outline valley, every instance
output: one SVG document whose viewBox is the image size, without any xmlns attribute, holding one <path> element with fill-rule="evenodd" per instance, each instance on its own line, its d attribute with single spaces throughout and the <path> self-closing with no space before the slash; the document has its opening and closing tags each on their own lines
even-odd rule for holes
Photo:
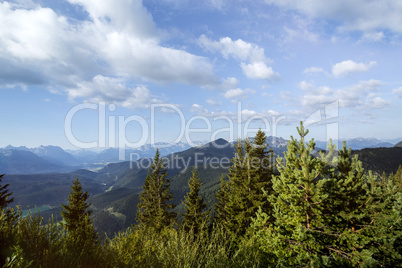
<svg viewBox="0 0 402 268">
<path fill-rule="evenodd" d="M 15 174 L 5 174 L 4 182 L 10 184 L 9 188 L 15 199 L 13 206 L 20 206 L 25 214 L 27 206 L 33 211 L 37 209 L 42 217 L 48 219 L 53 215 L 60 221 L 60 204 L 65 204 L 70 191 L 71 182 L 78 176 L 84 190 L 89 191 L 94 226 L 102 238 L 107 234 L 110 238 L 118 231 L 126 228 L 135 223 L 138 202 L 140 193 L 151 162 L 151 156 L 147 154 L 143 157 L 133 162 L 124 161 L 107 164 L 95 171 L 80 169 L 63 173 Z M 223 139 L 219 139 L 214 142 L 172 153 L 166 154 L 163 158 L 167 167 L 167 176 L 171 181 L 170 188 L 175 198 L 173 202 L 176 206 L 175 212 L 183 212 L 183 205 L 181 201 L 189 190 L 187 182 L 191 175 L 192 166 L 196 166 L 202 183 L 201 193 L 208 202 L 208 208 L 212 208 L 216 200 L 215 195 L 220 186 L 220 177 L 226 174 L 233 158 L 234 150 L 233 144 Z M 370 169 L 376 174 L 380 175 L 384 172 L 388 174 L 396 172 L 402 163 L 402 147 L 395 146 L 390 148 L 367 148 L 360 150 L 353 150 L 352 153 L 358 155 L 365 169 Z M 275 140 L 269 136 L 267 144 L 274 144 L 273 149 L 275 156 L 282 156 L 286 149 L 287 141 L 283 139 Z"/>
</svg>

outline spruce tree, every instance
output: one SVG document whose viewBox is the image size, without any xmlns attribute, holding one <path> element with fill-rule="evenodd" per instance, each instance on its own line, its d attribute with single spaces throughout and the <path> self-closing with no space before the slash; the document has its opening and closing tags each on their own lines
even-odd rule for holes
<svg viewBox="0 0 402 268">
<path fill-rule="evenodd" d="M 252 143 L 249 139 L 245 139 L 244 144 L 240 139 L 236 145 L 235 155 L 232 161 L 232 166 L 229 170 L 228 174 L 230 191 L 228 208 L 229 216 L 227 222 L 227 228 L 233 233 L 237 235 L 241 235 L 245 234 L 251 223 L 253 218 L 260 207 L 265 213 L 272 214 L 272 208 L 270 203 L 264 195 L 264 192 L 272 194 L 272 165 L 271 161 L 272 155 L 272 151 L 268 149 L 268 145 L 266 142 L 266 136 L 264 132 L 259 129 Z"/>
<path fill-rule="evenodd" d="M 88 191 L 83 192 L 81 184 L 78 177 L 77 177 L 72 184 L 70 194 L 68 198 L 68 205 L 62 204 L 63 209 L 61 213 L 64 222 L 63 225 L 67 233 L 64 239 L 64 245 L 73 258 L 71 261 L 76 266 L 87 266 L 93 263 L 99 255 L 100 245 L 98 236 L 94 228 L 90 216 L 93 210 L 89 209 L 90 205 L 87 201 L 89 197 Z"/>
<path fill-rule="evenodd" d="M 209 211 L 205 211 L 207 205 L 204 200 L 204 198 L 200 196 L 200 191 L 202 184 L 198 176 L 195 166 L 192 171 L 192 175 L 188 182 L 190 190 L 185 197 L 185 201 L 182 201 L 185 207 L 185 214 L 182 214 L 183 218 L 182 227 L 187 232 L 191 230 L 194 234 L 197 234 L 205 228 L 206 229 L 209 218 Z"/>
<path fill-rule="evenodd" d="M 274 207 L 274 223 L 270 224 L 268 215 L 260 211 L 252 225 L 261 244 L 261 248 L 275 258 L 276 265 L 283 266 L 334 266 L 338 267 L 357 266 L 365 267 L 378 266 L 387 266 L 391 267 L 397 265 L 401 259 L 401 216 L 402 197 L 390 180 L 387 184 L 379 182 L 377 177 L 373 176 L 371 172 L 365 173 L 361 163 L 356 156 L 351 156 L 351 149 L 346 149 L 346 143 L 339 152 L 338 157 L 333 157 L 334 146 L 330 144 L 326 155 L 322 152 L 318 158 L 311 155 L 315 145 L 312 139 L 307 145 L 304 140 L 308 132 L 302 125 L 297 129 L 302 140 L 298 141 L 291 137 L 285 157 L 285 164 L 280 157 L 277 162 L 280 176 L 275 176 L 273 183 L 273 189 L 277 193 L 268 197 Z"/>
<path fill-rule="evenodd" d="M 138 207 L 136 219 L 141 225 L 148 227 L 152 227 L 160 230 L 168 226 L 172 226 L 176 221 L 176 213 L 171 211 L 176 205 L 169 203 L 174 197 L 170 190 L 170 180 L 167 179 L 167 171 L 162 159 L 160 156 L 159 151 L 157 148 L 153 162 L 149 170 L 143 186 L 143 191 L 140 195 L 140 203 L 136 206 Z"/>
<path fill-rule="evenodd" d="M 225 177 L 223 174 L 220 179 L 220 187 L 216 194 L 216 197 L 217 201 L 214 206 L 215 208 L 215 213 L 214 222 L 225 227 L 226 227 L 228 221 L 229 215 L 229 182 Z"/>
<path fill-rule="evenodd" d="M 273 187 L 275 194 L 266 197 L 273 205 L 274 224 L 270 222 L 270 216 L 260 210 L 253 224 L 263 249 L 274 256 L 280 266 L 315 266 L 324 265 L 326 261 L 325 250 L 326 234 L 322 228 L 325 221 L 324 216 L 329 194 L 325 191 L 329 173 L 333 172 L 333 168 L 327 164 L 334 150 L 333 146 L 329 146 L 329 153 L 325 156 L 322 152 L 318 158 L 311 155 L 315 147 L 313 139 L 307 145 L 304 140 L 308 132 L 301 123 L 297 129 L 300 136 L 300 142 L 292 137 L 288 144 L 288 149 L 285 153 L 285 162 L 278 156 L 277 164 L 280 175 L 273 178 Z"/>
<path fill-rule="evenodd" d="M 93 210 L 89 209 L 90 205 L 87 201 L 89 197 L 88 191 L 83 192 L 81 184 L 78 177 L 74 180 L 68 199 L 68 205 L 63 204 L 61 205 L 63 209 L 61 212 L 62 218 L 63 216 L 64 224 L 65 228 L 69 231 L 73 231 L 80 227 L 85 218 L 90 216 Z"/>
<path fill-rule="evenodd" d="M 13 202 L 14 198 L 10 196 L 13 194 L 7 189 L 10 184 L 2 184 L 2 179 L 4 178 L 4 174 L 1 174 L 0 177 L 0 267 L 4 264 L 6 258 L 11 252 L 11 248 L 15 243 L 16 220 L 18 219 L 18 215 L 13 209 L 8 207 L 9 204 Z"/>
<path fill-rule="evenodd" d="M 250 186 L 250 169 L 249 152 L 251 148 L 250 142 L 247 138 L 244 142 L 239 139 L 235 146 L 235 154 L 232 160 L 232 165 L 229 169 L 228 178 L 229 185 L 227 211 L 228 215 L 226 219 L 225 226 L 230 233 L 235 234 L 244 234 L 244 211 L 251 207 L 250 206 L 248 198 Z"/>
<path fill-rule="evenodd" d="M 4 174 L 1 174 L 0 177 L 0 209 L 6 209 L 8 205 L 14 201 L 14 198 L 10 196 L 13 194 L 7 189 L 9 185 L 9 184 L 2 185 L 2 183 L 1 182 L 4 176 Z"/>
<path fill-rule="evenodd" d="M 273 188 L 272 187 L 273 169 L 275 165 L 275 161 L 273 151 L 272 149 L 268 149 L 267 138 L 264 132 L 260 129 L 257 133 L 253 141 L 252 148 L 250 153 L 251 157 L 250 157 L 253 165 L 251 171 L 252 180 L 251 184 L 254 190 L 254 193 L 252 198 L 253 206 L 253 211 L 251 216 L 254 217 L 257 210 L 259 208 L 270 216 L 274 212 L 271 203 L 266 199 L 266 195 L 270 196 L 274 194 Z"/>
</svg>

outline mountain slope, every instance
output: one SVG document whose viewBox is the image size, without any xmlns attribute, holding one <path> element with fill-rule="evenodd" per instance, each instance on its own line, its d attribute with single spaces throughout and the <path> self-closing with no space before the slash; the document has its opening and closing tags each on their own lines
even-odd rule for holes
<svg viewBox="0 0 402 268">
<path fill-rule="evenodd" d="M 62 169 L 61 165 L 56 165 L 49 162 L 31 152 L 27 151 L 10 149 L 0 149 L 0 172 L 8 174 L 30 174 L 50 172 L 56 172 Z"/>
<path fill-rule="evenodd" d="M 393 146 L 395 147 L 402 147 L 402 141 L 398 142 L 398 143 Z"/>
<path fill-rule="evenodd" d="M 398 169 L 401 164 L 402 166 L 402 147 L 393 147 L 391 148 L 368 148 L 357 151 L 353 151 L 353 154 L 357 154 L 364 167 L 366 171 L 371 170 L 376 173 L 380 175 L 384 172 L 388 174 L 391 173 L 395 173 Z"/>
</svg>

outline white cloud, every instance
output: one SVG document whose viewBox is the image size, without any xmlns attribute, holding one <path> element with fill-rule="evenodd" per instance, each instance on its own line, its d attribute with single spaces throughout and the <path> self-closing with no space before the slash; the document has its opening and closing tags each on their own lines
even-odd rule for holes
<svg viewBox="0 0 402 268">
<path fill-rule="evenodd" d="M 284 7 L 290 10 L 296 10 L 312 18 L 327 19 L 338 22 L 338 30 L 371 32 L 380 29 L 388 29 L 398 33 L 402 33 L 402 18 L 400 15 L 402 12 L 402 6 L 401 2 L 397 0 L 383 1 L 361 0 L 356 0 L 352 1 L 348 0 L 329 1 L 315 0 L 302 0 L 298 1 L 288 0 L 264 0 L 268 4 L 272 4 Z"/>
<path fill-rule="evenodd" d="M 298 87 L 305 91 L 312 89 L 313 89 L 314 85 L 305 81 L 301 81 L 298 85 Z"/>
<path fill-rule="evenodd" d="M 282 89 L 279 93 L 280 98 L 282 98 L 284 100 L 289 101 L 293 101 L 292 95 L 290 91 L 282 91 Z"/>
<path fill-rule="evenodd" d="M 90 81 L 85 81 L 77 84 L 76 88 L 67 89 L 68 95 L 70 99 L 84 98 L 96 103 L 100 101 L 111 102 L 129 108 L 147 108 L 152 103 L 160 103 L 161 101 L 153 97 L 149 89 L 144 86 L 130 87 L 126 86 L 126 82 L 122 79 L 108 77 L 97 75 Z"/>
<path fill-rule="evenodd" d="M 267 62 L 271 62 L 271 60 L 265 57 L 264 49 L 254 44 L 246 42 L 240 39 L 233 41 L 230 37 L 226 37 L 222 38 L 218 41 L 214 41 L 210 39 L 204 35 L 200 35 L 199 42 L 200 46 L 209 51 L 214 52 L 219 52 L 227 59 L 231 57 L 241 61 L 248 61 L 253 62 L 258 61 Z"/>
<path fill-rule="evenodd" d="M 373 93 L 371 93 L 367 96 L 365 106 L 370 109 L 382 109 L 390 105 L 390 103 L 382 98 Z"/>
<path fill-rule="evenodd" d="M 162 45 L 160 40 L 161 32 L 156 26 L 152 18 L 140 1 L 109 0 L 103 1 L 101 5 L 97 1 L 85 0 L 69 0 L 74 5 L 80 5 L 89 16 L 87 20 L 71 19 L 55 13 L 52 9 L 42 7 L 38 5 L 29 8 L 25 5 L 12 5 L 7 2 L 0 2 L 0 69 L 8 68 L 8 73 L 0 72 L 0 82 L 7 84 L 40 84 L 53 85 L 64 88 L 73 88 L 77 85 L 86 82 L 92 82 L 92 78 L 98 75 L 108 77 L 125 77 L 131 80 L 153 81 L 159 83 L 180 83 L 203 86 L 219 85 L 219 81 L 213 72 L 213 67 L 206 58 L 191 54 L 183 50 L 173 48 Z"/>
<path fill-rule="evenodd" d="M 207 3 L 212 7 L 219 10 L 222 10 L 225 4 L 225 0 L 207 0 Z"/>
<path fill-rule="evenodd" d="M 208 114 L 209 112 L 208 110 L 201 105 L 197 104 L 193 104 L 190 110 L 192 113 L 203 114 Z"/>
<path fill-rule="evenodd" d="M 225 79 L 224 80 L 222 84 L 222 86 L 224 89 L 228 89 L 235 88 L 239 83 L 239 81 L 234 77 L 229 77 Z"/>
<path fill-rule="evenodd" d="M 374 92 L 380 92 L 380 88 L 383 83 L 381 81 L 370 79 L 372 80 L 363 81 L 345 88 L 335 89 L 325 86 L 317 87 L 314 85 L 303 81 L 299 83 L 299 87 L 306 93 L 302 97 L 301 101 L 304 108 L 311 108 L 315 109 L 329 103 L 335 101 L 339 101 L 340 107 L 345 107 L 357 109 L 381 109 L 386 107 L 389 103 Z"/>
<path fill-rule="evenodd" d="M 320 73 L 325 71 L 321 68 L 317 67 L 309 67 L 305 69 L 304 69 L 303 73 L 307 74 Z"/>
<path fill-rule="evenodd" d="M 279 74 L 274 72 L 272 68 L 273 67 L 268 67 L 265 63 L 261 62 L 256 62 L 249 64 L 241 63 L 241 67 L 244 73 L 248 78 L 257 79 L 267 79 L 271 80 L 279 78 Z"/>
<path fill-rule="evenodd" d="M 236 122 L 244 122 L 247 120 L 251 119 L 253 116 L 255 120 L 259 119 L 257 117 L 261 118 L 265 118 L 268 120 L 273 116 L 279 116 L 280 114 L 279 112 L 272 110 L 271 110 L 260 112 L 254 111 L 256 110 L 243 109 L 238 112 L 220 111 L 216 112 L 210 111 L 202 106 L 202 105 L 197 104 L 193 104 L 191 108 L 191 112 L 200 115 L 212 118 L 223 116 L 227 117 L 231 120 L 235 121 Z"/>
<path fill-rule="evenodd" d="M 400 87 L 398 88 L 393 90 L 393 94 L 394 94 L 398 95 L 401 99 L 402 97 L 402 87 Z"/>
<path fill-rule="evenodd" d="M 300 17 L 302 16 L 293 15 L 292 18 L 293 25 L 292 27 L 288 26 L 284 26 L 283 29 L 283 33 L 282 42 L 285 44 L 292 42 L 298 42 L 302 40 L 315 43 L 319 40 L 319 35 L 315 33 L 310 29 L 312 24 L 310 20 Z"/>
<path fill-rule="evenodd" d="M 255 94 L 255 91 L 250 89 L 243 89 L 237 88 L 235 89 L 231 89 L 225 92 L 223 96 L 227 99 L 232 99 L 247 98 L 248 96 L 248 94 Z"/>
<path fill-rule="evenodd" d="M 371 68 L 376 65 L 376 61 L 371 61 L 371 62 L 367 64 L 363 63 L 357 63 L 351 60 L 347 60 L 336 64 L 332 66 L 332 74 L 336 77 L 347 75 L 352 73 L 368 71 Z"/>
<path fill-rule="evenodd" d="M 232 58 L 241 61 L 240 65 L 242 69 L 244 74 L 249 78 L 256 79 L 274 79 L 279 77 L 279 74 L 273 71 L 272 67 L 266 65 L 267 63 L 271 63 L 273 61 L 265 56 L 264 49 L 254 44 L 246 42 L 240 39 L 233 41 L 231 38 L 227 37 L 222 38 L 218 41 L 214 41 L 210 39 L 204 35 L 200 35 L 199 42 L 200 46 L 208 51 L 213 52 L 220 52 L 225 59 Z"/>
<path fill-rule="evenodd" d="M 363 34 L 362 39 L 363 41 L 374 42 L 378 42 L 384 39 L 385 37 L 384 33 L 381 31 L 377 32 L 368 32 Z"/>
<path fill-rule="evenodd" d="M 217 106 L 221 105 L 221 103 L 210 99 L 208 99 L 207 98 L 206 103 L 213 106 Z"/>
</svg>

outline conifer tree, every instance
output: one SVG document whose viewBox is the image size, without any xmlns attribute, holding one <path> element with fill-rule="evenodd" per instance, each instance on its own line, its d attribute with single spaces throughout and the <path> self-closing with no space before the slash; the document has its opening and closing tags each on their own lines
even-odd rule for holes
<svg viewBox="0 0 402 268">
<path fill-rule="evenodd" d="M 322 152 L 318 158 L 311 155 L 316 143 L 312 139 L 307 145 L 304 140 L 308 132 L 301 123 L 297 129 L 300 136 L 300 142 L 292 137 L 288 144 L 288 149 L 285 153 L 285 164 L 279 156 L 277 162 L 280 175 L 273 178 L 273 187 L 275 194 L 268 197 L 274 208 L 274 224 L 269 223 L 270 216 L 260 210 L 253 224 L 263 249 L 276 257 L 279 264 L 283 266 L 291 266 L 306 265 L 311 267 L 325 264 L 325 231 L 321 230 L 324 225 L 324 214 L 326 207 L 328 195 L 325 185 L 328 181 L 328 175 L 334 170 L 327 164 L 334 150 L 333 146 L 329 146 L 329 153 L 325 156 Z"/>
<path fill-rule="evenodd" d="M 207 205 L 204 200 L 204 198 L 200 196 L 200 190 L 202 183 L 198 177 L 197 171 L 194 166 L 191 177 L 188 183 L 190 188 L 190 192 L 185 196 L 185 200 L 182 201 L 185 207 L 185 214 L 182 214 L 183 218 L 182 227 L 187 232 L 191 230 L 194 234 L 198 234 L 203 228 L 207 227 L 206 225 L 209 219 L 209 211 L 203 211 L 206 209 Z"/>
<path fill-rule="evenodd" d="M 274 225 L 268 222 L 268 215 L 260 211 L 252 224 L 264 251 L 276 257 L 277 265 L 288 266 L 300 265 L 307 266 L 359 266 L 363 267 L 376 266 L 395 266 L 401 259 L 401 225 L 400 216 L 402 197 L 396 193 L 391 181 L 387 184 L 382 183 L 370 172 L 366 175 L 361 163 L 356 156 L 351 156 L 351 149 L 346 149 L 346 143 L 339 152 L 339 157 L 332 158 L 334 146 L 330 143 L 328 154 L 320 153 L 320 157 L 315 157 L 311 155 L 315 145 L 313 140 L 306 145 L 304 139 L 308 132 L 302 125 L 297 129 L 301 138 L 300 142 L 291 137 L 285 157 L 285 164 L 280 157 L 277 162 L 280 175 L 275 177 L 273 181 L 273 188 L 277 195 L 268 196 L 274 207 Z"/>
<path fill-rule="evenodd" d="M 63 211 L 62 209 L 61 214 L 63 218 L 65 228 L 69 231 L 73 231 L 78 229 L 81 225 L 85 218 L 90 216 L 93 210 L 89 209 L 90 205 L 87 201 L 89 197 L 88 191 L 83 192 L 81 184 L 78 177 L 74 180 L 68 199 L 68 205 L 62 204 Z"/>
<path fill-rule="evenodd" d="M 7 206 L 12 203 L 15 199 L 12 197 L 12 192 L 9 192 L 8 188 L 9 184 L 2 184 L 2 180 L 5 174 L 1 174 L 0 177 L 0 211 L 3 211 L 4 216 L 4 220 L 5 219 L 11 223 L 12 222 L 18 217 L 17 213 L 12 209 Z"/>
<path fill-rule="evenodd" d="M 64 239 L 64 245 L 74 258 L 70 262 L 74 263 L 75 266 L 87 266 L 94 262 L 99 255 L 100 245 L 98 236 L 94 228 L 90 216 L 93 210 L 89 209 L 90 205 L 87 201 L 89 197 L 88 191 L 83 192 L 81 184 L 78 177 L 77 177 L 72 184 L 70 194 L 68 198 L 68 205 L 62 204 L 63 209 L 61 213 L 64 222 L 63 225 L 67 233 Z"/>
<path fill-rule="evenodd" d="M 220 187 L 216 194 L 216 197 L 217 201 L 215 204 L 215 212 L 216 214 L 214 220 L 216 223 L 226 227 L 228 221 L 229 215 L 229 181 L 225 179 L 225 175 L 222 175 L 220 179 Z"/>
<path fill-rule="evenodd" d="M 270 162 L 272 155 L 272 151 L 267 149 L 266 136 L 264 132 L 259 129 L 252 143 L 249 139 L 245 139 L 244 144 L 240 139 L 236 145 L 236 150 L 235 155 L 232 161 L 232 166 L 229 170 L 228 176 L 230 189 L 228 211 L 230 215 L 227 222 L 227 228 L 233 233 L 239 235 L 243 235 L 249 227 L 257 211 L 261 208 L 265 213 L 272 214 L 272 207 L 264 195 L 264 191 L 271 195 L 272 191 L 272 165 Z"/>
<path fill-rule="evenodd" d="M 7 189 L 9 185 L 9 184 L 2 185 L 2 183 L 1 182 L 4 176 L 4 174 L 1 174 L 0 177 L 0 209 L 6 209 L 8 205 L 14 201 L 14 198 L 10 196 L 13 194 Z"/>
<path fill-rule="evenodd" d="M 251 216 L 254 217 L 257 210 L 259 208 L 270 216 L 273 212 L 272 204 L 266 199 L 267 194 L 269 196 L 275 194 L 272 187 L 273 167 L 275 166 L 275 162 L 272 148 L 268 150 L 267 138 L 264 132 L 260 129 L 257 133 L 253 141 L 252 148 L 251 152 L 250 152 L 252 164 L 251 174 L 252 178 L 252 182 L 251 183 L 254 190 L 254 194 L 252 198 L 253 206 L 254 207 L 253 212 Z"/>
<path fill-rule="evenodd" d="M 393 175 L 391 179 L 392 179 L 393 185 L 395 185 L 397 187 L 397 191 L 400 192 L 402 192 L 402 165 L 400 165 L 396 173 L 394 174 Z"/>
<path fill-rule="evenodd" d="M 140 202 L 137 207 L 138 209 L 136 218 L 138 222 L 147 227 L 153 227 L 160 231 L 162 228 L 173 225 L 176 221 L 176 213 L 171 211 L 176 205 L 169 203 L 174 197 L 170 190 L 170 182 L 166 177 L 168 173 L 157 148 L 153 162 L 149 170 L 143 186 L 143 191 L 140 195 Z"/>
<path fill-rule="evenodd" d="M 14 212 L 15 211 L 7 206 L 15 200 L 11 197 L 12 193 L 7 189 L 10 184 L 2 184 L 2 180 L 5 174 L 1 174 L 0 177 L 0 267 L 4 264 L 5 259 L 10 251 L 11 247 L 14 243 L 15 237 L 15 229 L 16 221 L 18 217 L 18 214 Z"/>
<path fill-rule="evenodd" d="M 229 189 L 227 198 L 228 198 L 227 210 L 226 211 L 228 215 L 226 218 L 225 226 L 230 233 L 237 234 L 244 233 L 244 228 L 238 228 L 243 225 L 244 217 L 244 211 L 249 208 L 248 191 L 250 188 L 250 169 L 249 152 L 251 148 L 249 140 L 247 138 L 244 142 L 239 138 L 235 146 L 235 154 L 232 160 L 232 165 L 229 169 L 228 178 L 229 179 L 228 184 Z"/>
</svg>

